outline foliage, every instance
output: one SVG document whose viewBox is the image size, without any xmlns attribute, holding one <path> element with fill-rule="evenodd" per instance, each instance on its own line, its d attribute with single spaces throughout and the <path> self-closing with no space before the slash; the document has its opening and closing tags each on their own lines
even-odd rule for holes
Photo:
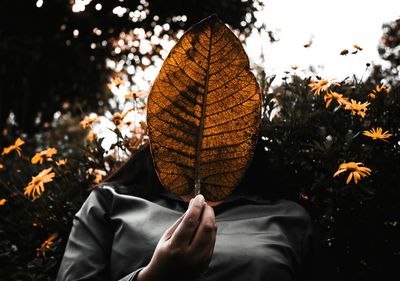
<svg viewBox="0 0 400 281">
<path fill-rule="evenodd" d="M 111 71 L 106 64 L 107 57 L 118 62 L 125 58 L 125 68 L 131 65 L 143 69 L 160 56 L 160 51 L 164 48 L 159 39 L 173 40 L 177 32 L 213 13 L 218 13 L 223 20 L 239 30 L 248 33 L 255 20 L 253 13 L 261 4 L 257 1 L 225 0 L 221 1 L 201 0 L 148 1 L 144 0 L 121 1 L 117 0 L 107 1 L 92 1 L 82 6 L 82 1 L 53 0 L 49 1 L 0 1 L 0 81 L 5 82 L 0 85 L 0 131 L 4 126 L 7 118 L 12 111 L 21 131 L 32 134 L 42 129 L 43 124 L 52 120 L 54 113 L 66 107 L 76 115 L 99 108 L 100 102 L 105 100 L 104 89 Z M 128 40 L 127 44 L 118 45 L 119 40 Z M 128 53 L 132 54 L 127 58 Z"/>
<path fill-rule="evenodd" d="M 250 163 L 257 138 L 261 112 L 261 99 L 257 81 L 250 69 L 249 60 L 241 43 L 229 28 L 215 16 L 211 16 L 190 28 L 180 39 L 170 52 L 163 65 L 149 95 L 148 106 L 148 126 L 154 163 L 163 186 L 179 195 L 202 194 L 208 201 L 219 201 L 225 199 L 239 183 Z"/>
<path fill-rule="evenodd" d="M 312 89 L 313 83 L 311 77 L 304 79 L 295 75 L 285 78 L 285 82 L 271 92 L 265 92 L 265 113 L 262 132 L 264 139 L 267 157 L 280 173 L 269 175 L 272 182 L 279 182 L 283 187 L 288 186 L 292 193 L 298 195 L 295 199 L 311 209 L 316 222 L 320 226 L 324 244 L 322 251 L 332 266 L 331 280 L 362 280 L 367 276 L 387 276 L 399 262 L 400 243 L 398 239 L 400 218 L 399 209 L 400 192 L 398 188 L 398 176 L 400 169 L 399 125 L 400 121 L 400 92 L 399 83 L 388 92 L 378 85 L 360 82 L 355 78 L 333 83 L 318 95 Z M 354 167 L 340 173 L 334 177 L 335 172 L 346 166 L 350 162 L 361 162 L 372 171 L 360 177 L 359 181 L 351 181 L 347 184 L 346 179 L 350 172 L 363 173 Z M 348 105 L 350 99 L 367 103 L 365 114 L 353 114 Z M 373 139 L 367 131 L 378 127 L 388 130 L 393 135 L 387 138 Z M 334 99 L 327 108 L 327 96 L 333 93 L 339 94 L 346 99 L 341 105 Z M 273 78 L 265 78 L 266 89 Z M 276 176 L 280 179 L 274 180 Z"/>
<path fill-rule="evenodd" d="M 388 68 L 380 65 L 376 65 L 373 67 L 371 75 L 368 78 L 368 82 L 377 84 L 380 81 L 384 81 L 388 84 L 392 86 L 398 86 L 399 77 L 400 71 L 400 51 L 399 53 L 400 45 L 400 18 L 394 21 L 383 25 L 383 34 L 380 40 L 378 47 L 378 51 L 382 59 L 386 60 L 389 64 Z"/>
<path fill-rule="evenodd" d="M 400 18 L 394 21 L 383 25 L 383 31 L 384 33 L 380 41 L 379 45 L 378 50 L 380 54 L 383 59 L 389 61 L 392 67 L 395 68 L 400 65 L 400 55 L 399 51 L 400 45 Z M 398 74 L 399 69 L 396 69 Z"/>
<path fill-rule="evenodd" d="M 116 112 L 109 121 L 112 125 L 106 130 L 116 138 L 114 142 L 109 148 L 104 149 L 102 143 L 104 139 L 94 133 L 95 123 L 107 117 L 99 116 L 90 123 L 81 121 L 81 126 L 91 130 L 85 130 L 79 126 L 79 121 L 67 114 L 55 120 L 51 130 L 46 133 L 37 135 L 33 138 L 18 143 L 18 151 L 14 144 L 5 148 L 0 158 L 0 260 L 1 265 L 0 274 L 4 280 L 54 280 L 59 266 L 70 230 L 73 217 L 86 198 L 90 190 L 143 143 L 143 128 L 139 131 L 143 123 L 136 125 L 130 124 L 126 115 L 122 120 L 113 117 L 121 115 Z M 33 178 L 50 169 L 56 175 L 47 182 L 45 180 L 42 191 Z M 15 138 L 7 134 L 6 138 L 8 143 L 13 144 Z M 25 192 L 28 188 L 28 182 L 30 187 L 34 187 L 36 194 Z M 134 134 L 127 137 L 125 129 Z M 132 100 L 128 99 L 129 104 Z"/>
</svg>

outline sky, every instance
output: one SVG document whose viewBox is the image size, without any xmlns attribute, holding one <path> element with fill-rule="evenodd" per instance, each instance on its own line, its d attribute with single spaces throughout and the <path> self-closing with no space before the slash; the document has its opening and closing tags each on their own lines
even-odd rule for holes
<svg viewBox="0 0 400 281">
<path fill-rule="evenodd" d="M 252 62 L 259 61 L 259 57 L 262 50 L 265 60 L 261 65 L 265 68 L 266 73 L 270 75 L 275 74 L 282 77 L 285 71 L 290 69 L 292 65 L 298 66 L 297 73 L 306 75 L 305 70 L 311 65 L 315 68 L 318 74 L 328 79 L 341 79 L 354 74 L 361 78 L 365 70 L 366 63 L 377 64 L 385 64 L 380 58 L 377 49 L 379 40 L 382 35 L 382 24 L 393 21 L 400 17 L 400 0 L 303 0 L 299 1 L 293 0 L 265 0 L 265 9 L 257 14 L 258 20 L 265 23 L 268 30 L 273 31 L 279 41 L 272 44 L 268 42 L 267 33 L 260 35 L 254 34 L 249 38 L 246 48 Z M 344 49 L 348 49 L 351 54 L 355 43 L 364 49 L 354 55 L 341 56 L 340 52 Z M 302 47 L 312 40 L 310 48 Z"/>
</svg>

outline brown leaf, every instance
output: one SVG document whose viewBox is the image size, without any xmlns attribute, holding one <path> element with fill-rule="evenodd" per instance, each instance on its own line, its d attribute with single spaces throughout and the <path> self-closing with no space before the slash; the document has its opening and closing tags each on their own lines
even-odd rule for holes
<svg viewBox="0 0 400 281">
<path fill-rule="evenodd" d="M 209 200 L 216 201 L 226 198 L 239 183 L 252 157 L 258 134 L 261 117 L 261 102 L 259 86 L 254 76 L 250 71 L 248 58 L 240 42 L 227 26 L 222 23 L 216 16 L 211 16 L 190 28 L 175 45 L 166 59 L 153 85 L 149 96 L 147 118 L 152 155 L 159 178 L 165 188 L 180 195 L 194 195 L 200 192 Z"/>
</svg>

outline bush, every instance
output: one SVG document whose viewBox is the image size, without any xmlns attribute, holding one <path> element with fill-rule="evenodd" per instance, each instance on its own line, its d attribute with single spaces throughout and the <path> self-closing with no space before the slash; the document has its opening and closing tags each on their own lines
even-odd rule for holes
<svg viewBox="0 0 400 281">
<path fill-rule="evenodd" d="M 280 171 L 279 178 L 270 180 L 289 187 L 293 194 L 297 194 L 297 200 L 310 209 L 317 224 L 321 229 L 321 234 L 324 242 L 322 253 L 332 266 L 332 280 L 361 280 L 368 276 L 388 276 L 389 272 L 393 272 L 400 261 L 399 222 L 400 217 L 399 208 L 400 192 L 398 188 L 398 176 L 400 172 L 399 128 L 400 120 L 399 108 L 400 100 L 399 86 L 394 85 L 390 90 L 386 86 L 360 82 L 355 78 L 337 82 L 318 79 L 314 83 L 311 77 L 304 79 L 294 75 L 285 79 L 285 83 L 270 93 L 265 93 L 265 111 L 262 133 L 267 154 L 273 166 Z M 379 127 L 391 134 L 389 138 L 374 139 L 365 132 Z M 341 166 L 346 170 L 334 176 L 342 163 L 360 162 L 372 171 L 350 165 Z M 364 104 L 365 110 L 351 110 L 348 104 L 352 99 Z M 348 174 L 358 170 L 361 177 L 356 183 L 353 177 L 347 184 Z M 325 83 L 329 87 L 317 94 L 313 87 L 319 88 Z M 264 80 L 266 90 L 274 78 L 268 78 Z M 328 97 L 332 97 L 332 93 L 336 93 L 328 107 Z"/>
<path fill-rule="evenodd" d="M 123 118 L 127 115 L 115 113 L 109 121 L 105 116 L 92 118 L 86 116 L 81 122 L 81 126 L 91 130 L 85 130 L 79 126 L 79 120 L 68 115 L 58 118 L 47 133 L 38 134 L 33 138 L 26 140 L 22 137 L 17 138 L 12 128 L 7 132 L 5 137 L 10 146 L 4 148 L 0 157 L 0 259 L 1 266 L 0 275 L 5 280 L 54 280 L 57 273 L 71 228 L 73 218 L 92 188 L 102 180 L 144 142 L 143 123 L 131 124 Z M 102 144 L 104 138 L 96 135 L 93 130 L 101 119 L 108 120 L 108 135 L 115 139 L 113 144 L 106 150 Z M 130 132 L 129 137 L 124 132 L 125 128 Z M 42 189 L 39 182 L 43 184 Z"/>
</svg>

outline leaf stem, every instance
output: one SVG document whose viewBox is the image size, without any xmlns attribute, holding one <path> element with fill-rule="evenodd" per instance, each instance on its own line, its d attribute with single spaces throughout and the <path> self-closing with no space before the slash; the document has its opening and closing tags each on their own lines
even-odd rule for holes
<svg viewBox="0 0 400 281">
<path fill-rule="evenodd" d="M 196 196 L 200 194 L 201 192 L 201 184 L 200 179 L 196 179 L 195 181 L 194 190 L 194 196 Z"/>
</svg>

